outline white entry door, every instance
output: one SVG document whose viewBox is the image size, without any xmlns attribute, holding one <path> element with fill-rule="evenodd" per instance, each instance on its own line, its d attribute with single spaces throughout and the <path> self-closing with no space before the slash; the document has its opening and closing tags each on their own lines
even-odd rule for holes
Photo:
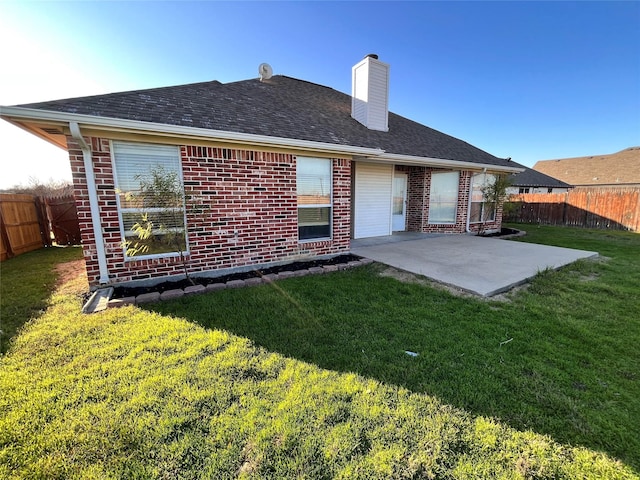
<svg viewBox="0 0 640 480">
<path fill-rule="evenodd" d="M 406 215 L 407 193 L 407 175 L 403 173 L 399 173 L 395 172 L 393 180 L 392 209 L 392 231 L 406 231 Z"/>
</svg>

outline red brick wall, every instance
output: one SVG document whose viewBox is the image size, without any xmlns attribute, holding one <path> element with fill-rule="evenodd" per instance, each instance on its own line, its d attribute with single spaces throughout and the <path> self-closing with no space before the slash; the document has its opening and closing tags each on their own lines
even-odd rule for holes
<svg viewBox="0 0 640 480">
<path fill-rule="evenodd" d="M 395 169 L 406 172 L 408 177 L 407 198 L 407 231 L 423 232 L 423 219 L 426 208 L 428 208 L 428 186 L 430 179 L 430 172 L 424 167 L 403 167 L 399 166 Z"/>
<path fill-rule="evenodd" d="M 458 200 L 455 223 L 445 224 L 430 224 L 428 220 L 429 216 L 429 200 L 432 172 L 444 171 L 436 168 L 414 166 L 396 166 L 396 170 L 406 172 L 408 176 L 407 225 L 409 231 L 429 233 L 464 233 L 467 227 L 466 223 L 468 207 L 470 182 L 473 171 L 459 171 L 459 183 Z M 484 226 L 484 230 L 499 229 L 501 225 L 502 205 L 500 205 L 494 222 L 487 222 Z M 480 224 L 469 224 L 470 231 L 478 231 Z"/>
<path fill-rule="evenodd" d="M 325 241 L 298 242 L 295 156 L 290 154 L 206 147 L 182 146 L 180 150 L 187 203 L 187 231 L 189 247 L 189 270 L 193 273 L 272 262 L 310 256 L 348 252 L 350 244 L 350 181 L 351 161 L 344 159 L 333 159 L 333 239 Z M 182 263 L 175 257 L 144 259 L 124 259 L 117 208 L 109 141 L 105 139 L 86 138 L 91 146 L 109 274 L 114 283 L 182 273 Z M 95 242 L 93 235 L 82 153 L 75 141 L 69 137 L 68 144 L 88 275 L 91 286 L 97 285 L 99 276 Z"/>
<path fill-rule="evenodd" d="M 333 183 L 332 240 L 298 242 L 295 156 L 291 154 L 206 147 L 180 146 L 187 204 L 187 231 L 189 246 L 189 270 L 193 273 L 273 262 L 317 255 L 344 253 L 349 252 L 351 232 L 351 160 L 333 158 Z M 139 280 L 181 273 L 183 266 L 178 257 L 139 259 L 126 259 L 123 252 L 109 139 L 86 137 L 91 149 L 109 275 L 112 282 Z M 408 173 L 407 230 L 412 231 L 442 233 L 464 233 L 466 228 L 471 171 L 461 171 L 456 222 L 452 224 L 429 224 L 428 217 L 431 174 L 438 169 L 415 166 L 397 166 L 396 170 Z M 98 285 L 99 273 L 82 152 L 75 139 L 67 137 L 68 145 L 85 258 L 90 285 Z M 500 228 L 502 212 L 500 205 L 494 222 L 484 224 L 484 229 Z M 470 224 L 471 231 L 477 231 L 480 225 Z"/>
</svg>

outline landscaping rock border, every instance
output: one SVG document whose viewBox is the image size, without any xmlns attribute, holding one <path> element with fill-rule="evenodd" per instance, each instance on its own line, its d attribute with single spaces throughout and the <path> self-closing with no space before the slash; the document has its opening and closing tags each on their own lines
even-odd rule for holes
<svg viewBox="0 0 640 480">
<path fill-rule="evenodd" d="M 501 231 L 490 234 L 483 235 L 479 235 L 480 237 L 489 238 L 503 239 L 507 239 L 525 236 L 527 234 L 526 231 L 520 230 L 513 228 L 502 227 Z"/>
<path fill-rule="evenodd" d="M 512 230 L 515 232 L 513 233 L 502 234 L 496 237 L 496 238 L 503 239 L 508 239 L 526 236 L 527 232 L 523 230 L 513 229 L 515 228 L 510 228 L 507 230 Z"/>
<path fill-rule="evenodd" d="M 352 261 L 345 263 L 320 266 L 316 266 L 295 270 L 285 270 L 278 273 L 271 273 L 256 277 L 255 276 L 242 279 L 235 279 L 224 282 L 210 283 L 207 285 L 195 285 L 186 287 L 167 290 L 160 292 L 149 292 L 138 295 L 121 298 L 113 298 L 108 301 L 107 308 L 115 308 L 127 305 L 137 305 L 184 297 L 190 295 L 206 293 L 231 288 L 241 288 L 272 283 L 275 281 L 289 278 L 310 275 L 316 275 L 349 269 L 373 263 L 373 260 L 366 258 L 361 258 L 360 260 Z"/>
</svg>

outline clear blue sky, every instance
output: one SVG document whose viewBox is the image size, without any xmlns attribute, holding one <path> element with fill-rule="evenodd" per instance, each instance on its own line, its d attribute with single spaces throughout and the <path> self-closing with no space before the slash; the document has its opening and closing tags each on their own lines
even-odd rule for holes
<svg viewBox="0 0 640 480">
<path fill-rule="evenodd" d="M 272 65 L 273 72 L 311 81 L 349 93 L 351 88 L 351 66 L 369 53 L 377 53 L 382 61 L 391 64 L 390 107 L 394 112 L 464 140 L 494 154 L 531 166 L 538 160 L 609 153 L 640 144 L 640 2 L 131 2 L 12 2 L 0 2 L 0 31 L 4 31 L 0 56 L 0 104 L 7 105 L 44 100 L 212 80 L 227 82 L 257 77 L 257 66 L 264 61 Z M 51 156 L 34 148 L 22 150 L 19 172 L 0 179 L 0 188 L 25 180 L 31 175 L 47 178 L 48 167 L 55 166 L 54 178 L 69 176 L 63 153 L 50 146 Z M 17 128 L 3 125 L 0 134 L 0 160 L 4 167 L 16 165 L 7 145 L 23 138 Z M 45 143 L 33 137 L 29 142 Z"/>
</svg>

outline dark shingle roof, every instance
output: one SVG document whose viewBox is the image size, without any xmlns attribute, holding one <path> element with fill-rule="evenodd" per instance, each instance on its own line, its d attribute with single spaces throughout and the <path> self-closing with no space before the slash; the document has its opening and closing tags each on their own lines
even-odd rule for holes
<svg viewBox="0 0 640 480">
<path fill-rule="evenodd" d="M 520 166 L 526 170 L 519 173 L 510 175 L 511 185 L 518 187 L 537 187 L 560 188 L 571 188 L 571 185 L 545 174 L 524 166 Z"/>
<path fill-rule="evenodd" d="M 270 136 L 343 145 L 383 149 L 387 153 L 444 159 L 510 167 L 517 166 L 513 162 L 498 158 L 465 142 L 395 114 L 389 113 L 389 132 L 369 130 L 351 117 L 351 96 L 327 87 L 284 76 L 277 75 L 266 81 L 255 79 L 223 84 L 217 81 L 36 103 L 19 106 L 30 108 L 103 117 L 151 122 L 155 123 Z"/>
<path fill-rule="evenodd" d="M 575 185 L 640 185 L 640 147 L 634 146 L 613 154 L 600 155 L 553 160 L 538 161 L 534 166 L 534 170 L 562 179 Z"/>
</svg>

